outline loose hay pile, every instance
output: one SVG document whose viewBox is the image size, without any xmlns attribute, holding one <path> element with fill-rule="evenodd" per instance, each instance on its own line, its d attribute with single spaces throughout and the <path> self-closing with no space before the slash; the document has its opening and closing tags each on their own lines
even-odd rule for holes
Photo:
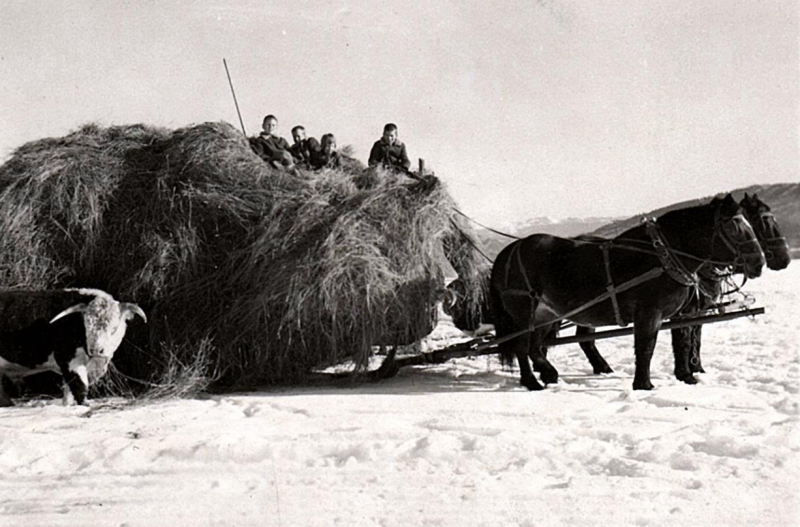
<svg viewBox="0 0 800 527">
<path fill-rule="evenodd" d="M 441 184 L 431 188 L 404 176 L 366 170 L 352 159 L 344 169 L 294 175 L 272 169 L 252 153 L 245 138 L 226 123 L 208 123 L 172 131 L 139 125 L 102 128 L 91 124 L 65 137 L 32 142 L 20 147 L 0 169 L 0 287 L 51 288 L 73 286 L 102 288 L 124 301 L 135 301 L 146 310 L 151 324 L 132 332 L 115 357 L 117 369 L 136 380 L 157 381 L 177 363 L 195 368 L 193 353 L 202 346 L 209 370 L 217 373 L 221 387 L 298 382 L 313 367 L 351 357 L 364 366 L 374 345 L 424 337 L 426 321 L 450 265 L 470 284 L 476 309 L 484 292 L 481 280 L 487 264 L 461 232 L 467 230 L 452 219 L 452 202 Z"/>
</svg>

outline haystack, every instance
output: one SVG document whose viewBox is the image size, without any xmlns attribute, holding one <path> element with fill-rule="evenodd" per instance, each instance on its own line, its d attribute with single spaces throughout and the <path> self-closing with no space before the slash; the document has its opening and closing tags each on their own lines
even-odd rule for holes
<svg viewBox="0 0 800 527">
<path fill-rule="evenodd" d="M 235 387 L 298 382 L 315 366 L 349 357 L 365 366 L 375 345 L 424 336 L 424 313 L 430 313 L 450 266 L 471 286 L 473 305 L 479 305 L 483 289 L 481 280 L 487 264 L 473 246 L 468 227 L 452 216 L 453 204 L 443 185 L 426 185 L 402 175 L 366 169 L 351 158 L 344 169 L 292 174 L 270 168 L 251 151 L 245 138 L 227 123 L 208 123 L 172 131 L 141 125 L 107 127 L 88 125 L 62 138 L 41 140 L 22 145 L 0 169 L 0 286 L 39 289 L 73 286 L 102 288 L 122 300 L 136 302 L 146 310 L 150 323 L 131 332 L 114 359 L 119 371 L 144 383 L 159 379 L 175 360 L 189 366 L 201 346 L 208 369 L 218 373 L 221 386 Z"/>
</svg>

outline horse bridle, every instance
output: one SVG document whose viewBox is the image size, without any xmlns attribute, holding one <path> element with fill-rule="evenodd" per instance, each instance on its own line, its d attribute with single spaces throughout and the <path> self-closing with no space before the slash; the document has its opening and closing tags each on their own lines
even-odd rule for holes
<svg viewBox="0 0 800 527">
<path fill-rule="evenodd" d="M 736 221 L 754 230 L 743 213 L 739 212 L 728 218 L 721 221 L 718 216 L 715 220 L 714 229 L 712 236 L 712 250 L 717 237 L 719 237 L 730 251 L 734 258 L 732 262 L 713 262 L 709 259 L 709 263 L 720 264 L 724 266 L 744 266 L 746 262 L 746 257 L 759 254 L 763 257 L 764 255 L 757 234 L 754 238 L 741 241 L 733 239 L 731 234 L 726 227 L 729 225 L 737 225 L 736 229 L 740 229 Z M 744 250 L 748 246 L 753 246 L 754 250 Z"/>
<path fill-rule="evenodd" d="M 726 219 L 721 219 L 718 210 L 716 211 L 711 245 L 712 251 L 718 237 L 732 253 L 733 260 L 729 262 L 717 261 L 711 258 L 705 259 L 671 248 L 661 232 L 656 219 L 646 217 L 643 221 L 653 247 L 664 269 L 672 279 L 682 285 L 693 288 L 704 296 L 712 299 L 717 296 L 715 292 L 707 288 L 697 276 L 710 266 L 714 268 L 744 265 L 746 256 L 759 253 L 763 254 L 757 238 L 740 241 L 733 239 L 731 234 L 725 226 L 730 225 L 736 225 L 737 221 L 752 228 L 743 213 L 738 213 Z M 699 265 L 693 270 L 689 269 L 678 256 L 683 256 L 699 261 Z M 755 250 L 744 250 L 747 245 L 755 245 Z"/>
<path fill-rule="evenodd" d="M 753 228 L 756 236 L 762 246 L 766 249 L 765 256 L 773 255 L 772 248 L 774 247 L 787 245 L 787 238 L 784 236 L 778 236 L 768 237 L 762 233 L 762 229 L 757 229 Z M 774 225 L 774 231 L 779 232 L 777 228 L 777 221 L 773 213 L 769 211 L 765 211 L 757 214 L 757 220 L 765 227 L 763 230 L 765 233 L 770 225 L 770 220 Z"/>
</svg>

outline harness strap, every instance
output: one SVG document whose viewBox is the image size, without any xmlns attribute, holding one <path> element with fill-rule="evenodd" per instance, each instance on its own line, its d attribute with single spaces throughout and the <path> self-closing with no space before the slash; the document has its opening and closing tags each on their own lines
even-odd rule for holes
<svg viewBox="0 0 800 527">
<path fill-rule="evenodd" d="M 520 247 L 522 240 L 517 240 L 511 249 L 511 253 L 506 260 L 504 268 L 504 287 L 503 294 L 509 294 L 525 296 L 532 296 L 533 290 L 527 273 L 521 258 L 520 251 Z M 511 266 L 515 259 L 516 261 L 519 272 L 522 276 L 525 283 L 526 289 L 510 289 L 508 288 Z"/>
<path fill-rule="evenodd" d="M 650 236 L 652 243 L 657 255 L 668 275 L 675 281 L 684 286 L 691 287 L 696 287 L 698 282 L 697 275 L 687 270 L 685 266 L 672 254 L 667 245 L 656 222 L 653 218 L 645 218 L 644 221 L 647 234 Z"/>
<path fill-rule="evenodd" d="M 506 260 L 504 268 L 504 287 L 508 287 L 511 264 L 514 254 L 518 249 L 519 242 L 512 242 L 514 245 L 511 250 L 512 254 Z"/>
<path fill-rule="evenodd" d="M 512 239 L 516 240 L 520 240 L 522 238 L 509 234 L 505 233 L 485 225 L 477 221 L 464 213 L 457 208 L 453 207 L 453 211 L 479 226 L 493 233 Z"/>
<path fill-rule="evenodd" d="M 519 272 L 524 279 L 526 290 L 508 290 L 509 293 L 529 297 L 531 306 L 528 325 L 532 327 L 535 316 L 535 294 L 531 285 L 526 269 L 522 260 L 520 246 L 521 248 L 522 240 L 518 240 L 512 249 L 512 253 L 509 257 L 506 263 L 506 276 L 505 285 L 508 286 L 508 276 L 510 269 L 511 261 L 515 255 Z"/>
<path fill-rule="evenodd" d="M 612 293 L 607 291 L 599 296 L 573 310 L 566 313 L 556 318 L 546 322 L 538 324 L 531 324 L 528 328 L 522 329 L 491 341 L 491 342 L 477 347 L 474 351 L 480 351 L 514 339 L 522 335 L 540 328 L 551 325 L 573 316 L 599 303 L 608 299 Z M 661 267 L 656 267 L 645 273 L 623 283 L 616 288 L 616 292 L 623 292 L 662 275 L 665 270 Z"/>
<path fill-rule="evenodd" d="M 467 235 L 458 225 L 451 216 L 449 219 L 451 224 L 455 229 L 462 237 L 470 245 L 482 256 L 491 264 L 493 260 L 487 256 L 483 250 L 478 246 L 471 236 Z"/>
<path fill-rule="evenodd" d="M 518 249 L 521 245 L 520 241 L 515 248 L 516 250 L 517 263 L 519 267 L 520 272 L 524 280 L 526 288 L 531 296 L 533 293 L 533 289 L 531 285 L 530 281 L 521 256 L 521 250 Z"/>
<path fill-rule="evenodd" d="M 607 279 L 606 291 L 610 294 L 616 322 L 620 327 L 624 327 L 627 325 L 622 319 L 617 298 L 617 291 L 614 285 L 611 273 L 609 252 L 610 244 L 605 243 L 601 245 Z"/>
<path fill-rule="evenodd" d="M 762 234 L 760 230 L 754 230 L 756 237 L 765 241 L 786 241 L 787 239 L 785 236 L 767 237 Z M 767 220 L 770 219 L 776 221 L 774 214 L 770 212 L 765 212 L 758 214 L 759 220 L 762 224 L 768 224 Z"/>
</svg>

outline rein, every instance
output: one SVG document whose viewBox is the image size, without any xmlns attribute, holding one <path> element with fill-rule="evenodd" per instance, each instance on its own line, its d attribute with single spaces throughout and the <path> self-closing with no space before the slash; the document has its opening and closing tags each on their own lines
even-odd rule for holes
<svg viewBox="0 0 800 527">
<path fill-rule="evenodd" d="M 452 210 L 463 217 L 481 227 L 491 232 L 502 236 L 508 238 L 516 240 L 520 240 L 522 238 L 509 234 L 508 234 L 490 227 L 483 224 L 474 219 L 462 212 L 453 206 Z"/>
<path fill-rule="evenodd" d="M 455 229 L 468 243 L 470 245 L 482 256 L 491 264 L 493 261 L 476 243 L 473 239 L 464 232 L 453 219 L 451 216 L 449 220 L 451 224 Z"/>
</svg>

